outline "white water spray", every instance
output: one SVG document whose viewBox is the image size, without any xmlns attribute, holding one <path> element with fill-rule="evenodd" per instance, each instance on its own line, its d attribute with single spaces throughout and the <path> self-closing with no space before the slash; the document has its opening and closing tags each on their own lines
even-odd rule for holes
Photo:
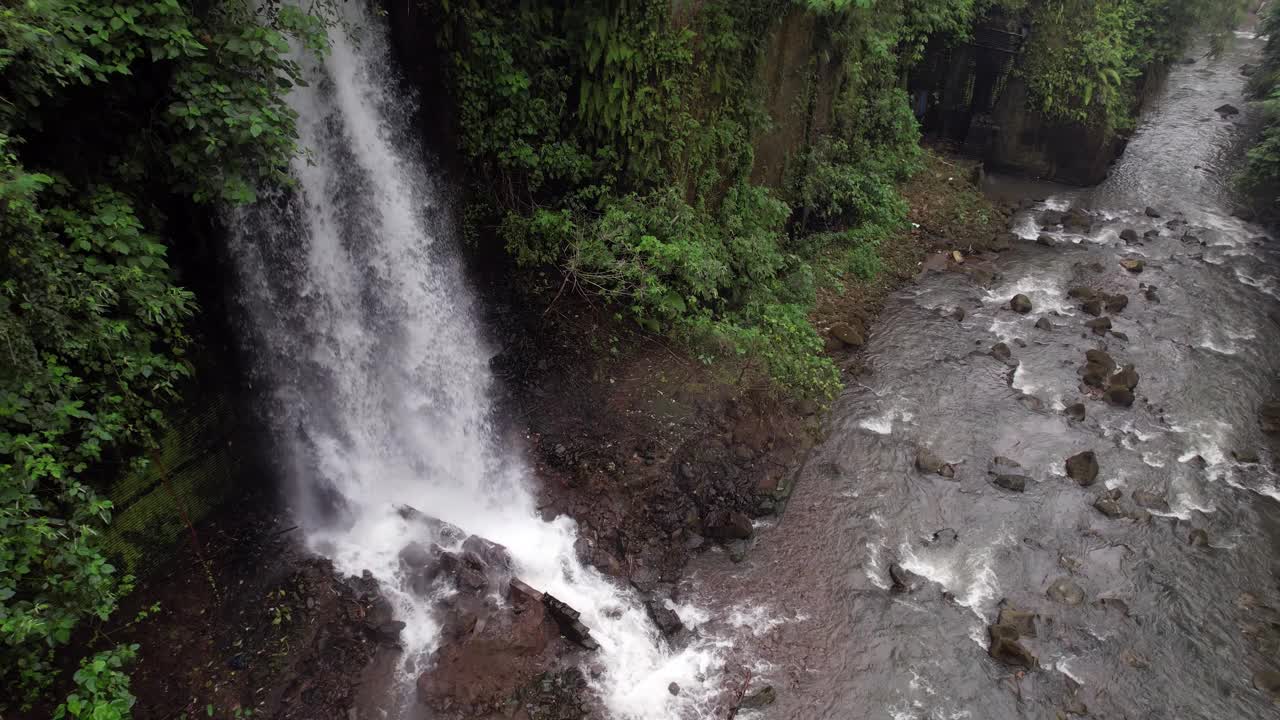
<svg viewBox="0 0 1280 720">
<path fill-rule="evenodd" d="M 297 113 L 300 142 L 312 155 L 292 164 L 298 186 L 291 196 L 239 213 L 231 247 L 240 275 L 257 383 L 266 385 L 268 415 L 310 548 L 331 558 L 342 573 L 372 572 L 404 623 L 404 689 L 425 670 L 440 631 L 428 601 L 413 594 L 400 568 L 398 553 L 409 541 L 422 539 L 422 525 L 400 517 L 395 508 L 405 504 L 508 547 L 520 578 L 577 608 L 598 642 L 603 674 L 591 682 L 613 717 L 639 720 L 703 716 L 715 693 L 718 659 L 708 643 L 678 653 L 666 649 L 637 599 L 576 559 L 576 525 L 564 516 L 549 523 L 538 518 L 523 464 L 496 444 L 491 421 L 489 357 L 455 250 L 444 192 L 410 139 L 412 107 L 398 86 L 383 24 L 356 2 L 346 2 L 343 25 L 331 31 L 332 50 L 322 62 L 300 55 L 310 86 L 295 89 L 288 100 Z M 677 698 L 666 691 L 673 680 L 684 689 Z"/>
</svg>

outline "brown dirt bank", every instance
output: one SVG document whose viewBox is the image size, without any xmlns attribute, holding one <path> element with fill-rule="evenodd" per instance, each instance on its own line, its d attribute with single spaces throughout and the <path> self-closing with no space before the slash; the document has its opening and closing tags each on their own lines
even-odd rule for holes
<svg viewBox="0 0 1280 720">
<path fill-rule="evenodd" d="M 540 509 L 548 518 L 565 513 L 579 522 L 581 558 L 652 600 L 651 613 L 673 643 L 682 641 L 678 620 L 662 608 L 692 556 L 719 547 L 735 562 L 746 552 L 753 519 L 781 511 L 803 454 L 823 433 L 820 408 L 779 396 L 752 366 L 705 365 L 686 350 L 638 330 L 589 298 L 554 291 L 518 293 L 509 278 L 492 283 L 486 294 L 501 351 L 492 363 L 504 392 L 499 413 L 514 444 L 521 446 L 540 479 Z M 395 627 L 371 580 L 337 578 L 329 564 L 302 551 L 285 512 L 266 498 L 243 498 L 198 528 L 203 561 L 188 546 L 165 569 L 140 583 L 135 602 L 159 602 L 162 610 L 150 619 L 111 633 L 110 642 L 140 642 L 142 652 L 133 673 L 136 718 L 374 718 L 385 703 L 383 690 L 396 661 Z M 562 638 L 546 613 L 526 609 L 458 629 L 437 655 L 449 682 L 426 683 L 435 717 L 561 719 L 597 717 L 578 664 L 585 651 Z M 885 270 L 878 278 L 821 294 L 814 321 L 831 337 L 827 348 L 849 378 L 861 372 L 858 347 L 886 294 L 917 275 L 929 251 L 957 251 L 967 270 L 982 264 L 968 257 L 1005 244 L 1006 215 L 977 193 L 971 164 L 931 155 L 926 169 L 905 186 L 913 227 L 882 248 Z M 521 640 L 520 648 L 503 647 L 503 638 Z M 951 254 L 928 262 L 955 265 Z M 126 607 L 118 617 L 132 617 L 138 608 Z"/>
</svg>

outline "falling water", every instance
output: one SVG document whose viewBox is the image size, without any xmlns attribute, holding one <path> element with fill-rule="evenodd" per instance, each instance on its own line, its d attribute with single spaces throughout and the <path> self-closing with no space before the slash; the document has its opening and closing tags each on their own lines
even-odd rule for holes
<svg viewBox="0 0 1280 720">
<path fill-rule="evenodd" d="M 412 105 L 400 86 L 382 22 L 357 2 L 343 3 L 343 23 L 331 31 L 331 51 L 322 61 L 299 54 L 309 85 L 294 90 L 288 100 L 297 113 L 300 141 L 310 154 L 292 163 L 297 186 L 291 193 L 236 215 L 232 251 L 240 276 L 255 372 L 295 507 L 312 549 L 331 558 L 342 573 L 372 572 L 406 625 L 401 690 L 409 703 L 413 679 L 428 667 L 440 630 L 427 601 L 411 593 L 397 554 L 411 540 L 421 540 L 422 526 L 400 517 L 396 506 L 408 505 L 510 548 L 518 576 L 576 607 L 600 645 L 601 675 L 592 682 L 601 700 L 615 718 L 701 717 L 715 692 L 715 653 L 706 645 L 676 653 L 665 648 L 640 603 L 575 557 L 576 524 L 565 516 L 548 523 L 538 517 L 523 462 L 497 443 L 492 425 L 490 357 L 456 250 L 444 183 L 428 169 L 411 134 Z M 665 690 L 672 680 L 686 688 L 677 699 Z"/>
</svg>

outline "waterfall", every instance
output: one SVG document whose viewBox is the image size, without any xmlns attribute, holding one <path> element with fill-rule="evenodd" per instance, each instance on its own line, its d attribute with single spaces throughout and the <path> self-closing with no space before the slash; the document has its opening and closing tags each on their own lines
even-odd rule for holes
<svg viewBox="0 0 1280 720">
<path fill-rule="evenodd" d="M 413 106 L 399 85 L 383 21 L 358 2 L 343 3 L 344 24 L 331 30 L 331 51 L 322 61 L 298 54 L 309 83 L 290 94 L 306 156 L 293 161 L 296 189 L 234 214 L 231 253 L 238 272 L 255 388 L 270 424 L 294 508 L 310 549 L 331 559 L 341 573 L 372 572 L 404 623 L 403 689 L 407 698 L 439 639 L 430 601 L 413 594 L 398 562 L 398 552 L 422 530 L 396 512 L 397 505 L 409 505 L 509 548 L 519 577 L 577 608 L 599 644 L 600 675 L 589 681 L 612 717 L 642 719 L 702 716 L 715 692 L 716 656 L 709 643 L 679 652 L 666 649 L 637 598 L 576 559 L 576 524 L 564 516 L 548 523 L 538 517 L 523 461 L 497 441 L 492 425 L 490 354 L 456 250 L 446 183 L 426 166 L 410 125 Z M 685 689 L 677 698 L 666 691 L 673 680 Z"/>
</svg>

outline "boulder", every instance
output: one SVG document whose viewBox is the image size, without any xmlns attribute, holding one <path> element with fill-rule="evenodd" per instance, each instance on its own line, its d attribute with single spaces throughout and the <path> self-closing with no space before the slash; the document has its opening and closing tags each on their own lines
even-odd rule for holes
<svg viewBox="0 0 1280 720">
<path fill-rule="evenodd" d="M 1054 210 L 1046 210 L 1040 214 L 1039 220 L 1042 227 L 1047 229 L 1061 225 L 1064 219 L 1064 213 Z"/>
<path fill-rule="evenodd" d="M 1104 399 L 1110 406 L 1127 408 L 1132 406 L 1134 402 L 1134 395 L 1133 391 L 1123 386 L 1111 386 L 1104 392 Z"/>
<path fill-rule="evenodd" d="M 1081 304 L 1081 309 L 1087 314 L 1096 317 L 1102 314 L 1104 307 L 1104 299 L 1095 296 L 1087 300 Z"/>
<path fill-rule="evenodd" d="M 1106 310 L 1114 314 L 1122 312 L 1127 306 L 1129 302 L 1127 295 L 1121 294 L 1115 294 L 1106 296 L 1105 304 Z"/>
<path fill-rule="evenodd" d="M 1009 304 L 1012 310 L 1021 314 L 1026 314 L 1032 311 L 1032 304 L 1030 299 L 1024 294 L 1018 294 L 1012 297 Z"/>
<path fill-rule="evenodd" d="M 1018 610 L 1010 607 L 1000 608 L 996 624 L 1012 627 L 1017 631 L 1019 637 L 1036 637 L 1037 633 L 1035 625 L 1035 621 L 1039 616 L 1034 612 Z"/>
<path fill-rule="evenodd" d="M 1092 230 L 1092 218 L 1087 211 L 1073 206 L 1065 215 L 1062 222 L 1064 228 L 1080 233 L 1086 234 Z"/>
<path fill-rule="evenodd" d="M 993 483 L 999 487 L 1014 492 L 1024 492 L 1028 480 L 1027 476 L 1011 474 L 998 474 L 993 478 Z"/>
<path fill-rule="evenodd" d="M 1112 369 L 1102 364 L 1094 362 L 1088 362 L 1081 371 L 1083 382 L 1087 385 L 1095 388 L 1102 389 L 1107 386 Z"/>
<path fill-rule="evenodd" d="M 1231 452 L 1232 457 L 1239 463 L 1250 464 L 1256 464 L 1260 462 L 1260 458 L 1256 450 L 1238 448 Z"/>
<path fill-rule="evenodd" d="M 1147 217 L 1154 218 L 1160 218 L 1161 214 L 1157 210 L 1149 206 L 1145 208 L 1144 213 Z"/>
<path fill-rule="evenodd" d="M 504 546 L 475 535 L 470 535 L 463 543 L 461 547 L 463 558 L 479 569 L 486 571 L 505 571 L 509 572 L 512 568 L 512 562 L 509 552 Z"/>
<path fill-rule="evenodd" d="M 767 685 L 751 692 L 745 695 L 736 707 L 742 709 L 758 709 L 773 704 L 776 700 L 776 692 L 771 685 Z"/>
<path fill-rule="evenodd" d="M 1003 474 L 1018 470 L 1022 467 L 1018 462 L 1010 458 L 1002 456 L 995 456 L 991 462 L 988 471 L 991 474 Z"/>
<path fill-rule="evenodd" d="M 1117 366 L 1113 358 L 1105 351 L 1098 349 L 1089 349 L 1085 354 L 1087 362 L 1097 364 L 1106 368 L 1108 373 L 1112 372 Z"/>
<path fill-rule="evenodd" d="M 434 560 L 436 556 L 424 545 L 415 541 L 407 544 L 399 553 L 399 559 L 402 564 L 409 568 L 418 569 L 424 568 Z"/>
<path fill-rule="evenodd" d="M 1051 247 L 1055 244 L 1054 239 L 1050 236 L 1045 234 L 1041 234 L 1036 238 L 1036 243 L 1043 246 Z"/>
<path fill-rule="evenodd" d="M 1090 486 L 1096 482 L 1099 472 L 1099 465 L 1095 453 L 1089 449 L 1069 457 L 1065 462 L 1066 474 L 1082 486 Z"/>
<path fill-rule="evenodd" d="M 1045 331 L 1051 331 L 1053 328 L 1053 324 L 1049 319 L 1045 317 L 1041 317 L 1036 321 L 1035 326 L 1038 329 Z"/>
<path fill-rule="evenodd" d="M 1230 103 L 1226 103 L 1215 108 L 1215 111 L 1223 117 L 1230 117 L 1239 114 L 1239 109 Z"/>
<path fill-rule="evenodd" d="M 1094 500 L 1093 507 L 1107 517 L 1114 519 L 1125 517 L 1126 513 L 1118 499 L 1113 497 L 1109 494 L 1103 494 Z"/>
<path fill-rule="evenodd" d="M 1190 531 L 1188 539 L 1188 543 L 1195 547 L 1209 547 L 1209 537 L 1207 531 L 1197 528 Z"/>
<path fill-rule="evenodd" d="M 949 315 L 950 317 L 958 322 L 962 322 L 966 316 L 966 311 L 961 307 L 957 307 L 953 309 Z"/>
<path fill-rule="evenodd" d="M 678 615 L 674 610 L 666 606 L 664 602 L 654 599 L 645 602 L 646 611 L 651 619 L 662 634 L 668 637 L 674 636 L 685 628 Z"/>
<path fill-rule="evenodd" d="M 1052 582 L 1045 593 L 1049 598 L 1060 603 L 1071 606 L 1079 606 L 1085 599 L 1084 593 L 1080 586 L 1068 577 L 1061 577 Z"/>
<path fill-rule="evenodd" d="M 673 696 L 678 696 L 680 692 L 680 686 L 675 682 L 671 682 L 668 686 L 668 692 Z"/>
<path fill-rule="evenodd" d="M 831 337 L 840 342 L 843 346 L 854 348 L 861 347 L 865 341 L 862 331 L 847 322 L 838 322 L 831 326 L 828 332 Z"/>
<path fill-rule="evenodd" d="M 889 565 L 889 575 L 892 582 L 892 591 L 902 593 L 912 593 L 924 587 L 929 583 L 927 579 L 906 569 L 896 562 Z"/>
<path fill-rule="evenodd" d="M 1130 244 L 1139 242 L 1139 236 L 1136 230 L 1129 228 L 1125 228 L 1120 232 L 1119 236 L 1122 241 Z"/>
<path fill-rule="evenodd" d="M 1075 299 L 1086 300 L 1093 298 L 1098 293 L 1091 288 L 1083 286 L 1076 286 L 1068 289 L 1068 296 Z"/>
<path fill-rule="evenodd" d="M 1145 265 L 1143 261 L 1139 259 L 1125 259 L 1120 261 L 1120 265 L 1126 270 L 1132 273 L 1139 273 L 1143 272 Z"/>
<path fill-rule="evenodd" d="M 1169 505 L 1165 498 L 1162 494 L 1150 490 L 1142 489 L 1138 489 L 1132 492 L 1132 497 L 1136 505 L 1146 509 L 1164 513 L 1169 512 Z"/>
<path fill-rule="evenodd" d="M 542 602 L 544 606 L 560 628 L 562 635 L 567 639 L 590 651 L 599 650 L 599 644 L 590 636 L 590 631 L 579 619 L 581 613 L 548 593 L 543 593 Z"/>
<path fill-rule="evenodd" d="M 992 346 L 990 353 L 992 357 L 1004 364 L 1015 368 L 1019 363 L 1013 359 L 1011 351 L 1007 344 L 1003 342 L 998 342 Z"/>
<path fill-rule="evenodd" d="M 1128 363 L 1116 373 L 1110 380 L 1109 385 L 1123 387 L 1129 390 L 1135 389 L 1139 382 L 1139 376 L 1134 365 Z"/>
<path fill-rule="evenodd" d="M 918 448 L 915 460 L 915 465 L 917 469 L 926 474 L 937 474 L 942 475 L 946 470 L 951 469 L 951 474 L 954 474 L 953 470 L 949 464 L 944 461 L 929 449 L 925 447 Z"/>
<path fill-rule="evenodd" d="M 988 650 L 990 657 L 1007 665 L 1029 669 L 1034 669 L 1037 665 L 1037 658 L 1018 642 L 1019 633 L 1016 627 L 997 623 L 989 627 L 990 644 Z"/>
<path fill-rule="evenodd" d="M 1082 403 L 1075 403 L 1067 406 L 1064 410 L 1064 414 L 1069 418 L 1076 421 L 1083 421 L 1086 417 L 1086 406 Z"/>
<path fill-rule="evenodd" d="M 1085 322 L 1085 327 L 1089 328 L 1095 335 L 1105 335 L 1112 327 L 1112 320 L 1108 317 L 1099 317 Z"/>
<path fill-rule="evenodd" d="M 1261 670 L 1253 674 L 1252 681 L 1253 687 L 1267 695 L 1274 702 L 1280 702 L 1280 671 L 1272 670 Z"/>
<path fill-rule="evenodd" d="M 707 537 L 724 540 L 735 540 L 750 539 L 754 534 L 754 528 L 749 517 L 742 512 L 722 510 L 711 513 L 708 517 L 703 535 Z"/>
</svg>

